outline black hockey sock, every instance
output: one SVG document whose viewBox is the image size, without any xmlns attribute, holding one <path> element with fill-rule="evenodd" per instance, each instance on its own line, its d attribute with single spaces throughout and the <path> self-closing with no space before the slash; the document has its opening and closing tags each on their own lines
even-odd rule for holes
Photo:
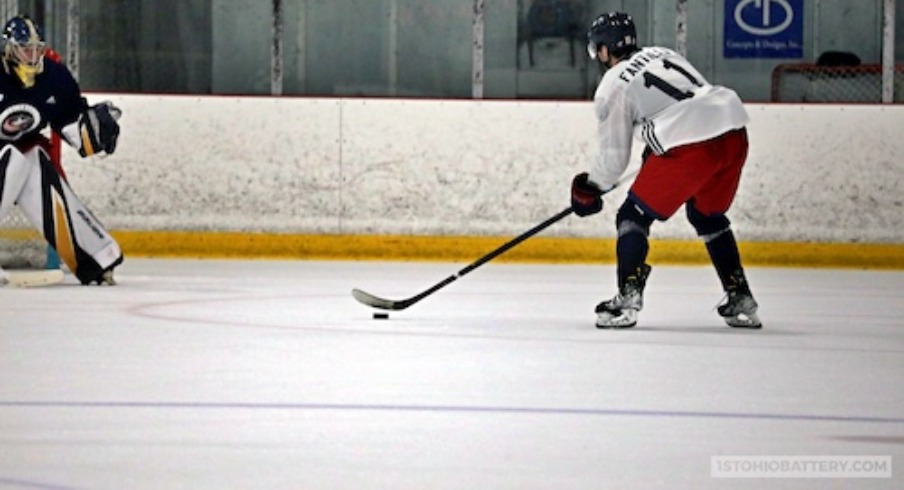
<svg viewBox="0 0 904 490">
<path fill-rule="evenodd" d="M 618 279 L 618 286 L 621 291 L 629 276 L 636 275 L 639 268 L 645 262 L 649 248 L 648 240 L 645 234 L 638 232 L 633 232 L 622 235 L 617 239 L 616 250 L 618 261 L 617 275 Z"/>
<path fill-rule="evenodd" d="M 733 278 L 734 273 L 743 275 L 738 247 L 732 231 L 728 229 L 713 239 L 706 242 L 706 247 L 712 262 L 715 268 L 724 290 L 726 290 L 737 281 Z"/>
</svg>

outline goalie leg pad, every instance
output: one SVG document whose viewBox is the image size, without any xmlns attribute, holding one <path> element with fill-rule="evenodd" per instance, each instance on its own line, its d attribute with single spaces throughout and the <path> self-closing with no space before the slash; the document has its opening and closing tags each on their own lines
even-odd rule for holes
<svg viewBox="0 0 904 490">
<path fill-rule="evenodd" d="M 6 145 L 0 151 L 0 218 L 4 217 L 12 208 L 16 203 L 29 175 L 29 166 L 23 155 L 13 145 Z"/>
<path fill-rule="evenodd" d="M 41 147 L 35 147 L 24 155 L 25 159 L 37 161 L 37 165 L 31 164 L 32 169 L 19 197 L 19 205 L 26 218 L 43 233 L 45 238 L 57 252 L 61 259 L 83 284 L 106 282 L 104 275 L 122 262 L 123 258 L 119 245 L 96 218 L 79 199 L 58 173 L 46 152 Z"/>
</svg>

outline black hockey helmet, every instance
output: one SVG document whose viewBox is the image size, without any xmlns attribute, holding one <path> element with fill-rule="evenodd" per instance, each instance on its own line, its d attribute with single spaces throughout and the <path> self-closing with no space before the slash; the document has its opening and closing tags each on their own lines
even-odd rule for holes
<svg viewBox="0 0 904 490">
<path fill-rule="evenodd" d="M 6 70 L 14 72 L 27 88 L 34 84 L 34 77 L 43 71 L 43 62 L 46 46 L 43 33 L 39 25 L 27 16 L 18 16 L 12 18 L 5 24 L 2 35 L 3 51 L 3 63 Z"/>
<path fill-rule="evenodd" d="M 606 46 L 611 54 L 618 56 L 637 49 L 637 38 L 635 25 L 631 16 L 621 12 L 611 12 L 600 15 L 593 21 L 587 33 L 588 41 L 588 53 L 591 59 L 596 59 L 600 46 Z"/>
</svg>

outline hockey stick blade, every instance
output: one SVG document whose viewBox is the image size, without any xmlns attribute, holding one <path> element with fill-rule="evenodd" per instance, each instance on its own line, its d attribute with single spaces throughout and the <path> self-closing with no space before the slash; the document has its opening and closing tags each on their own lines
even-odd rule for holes
<svg viewBox="0 0 904 490">
<path fill-rule="evenodd" d="M 64 279 L 64 274 L 62 270 L 53 270 L 19 271 L 7 271 L 6 283 L 6 287 L 25 288 L 47 286 L 61 283 Z"/>
<path fill-rule="evenodd" d="M 531 237 L 573 213 L 573 209 L 569 206 L 546 220 L 507 242 L 465 267 L 424 291 L 412 297 L 400 300 L 393 300 L 382 298 L 356 288 L 352 290 L 353 297 L 362 304 L 378 309 L 398 311 L 409 307 L 453 282 Z M 639 172 L 635 171 L 627 174 L 613 187 L 602 194 L 610 192 L 635 176 Z"/>
<path fill-rule="evenodd" d="M 352 292 L 353 297 L 362 304 L 378 309 L 398 311 L 406 308 L 412 304 L 414 304 L 408 300 L 398 301 L 378 297 L 359 289 L 355 288 Z"/>
</svg>

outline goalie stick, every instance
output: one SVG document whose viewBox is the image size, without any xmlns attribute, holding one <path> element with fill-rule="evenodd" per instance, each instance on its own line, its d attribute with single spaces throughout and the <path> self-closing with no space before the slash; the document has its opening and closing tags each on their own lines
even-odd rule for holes
<svg viewBox="0 0 904 490">
<path fill-rule="evenodd" d="M 448 285 L 477 268 L 486 263 L 573 213 L 573 208 L 570 206 L 507 242 L 431 287 L 409 298 L 398 300 L 392 300 L 379 297 L 357 288 L 352 289 L 352 296 L 362 304 L 379 309 L 396 311 L 403 310 L 409 307 Z M 610 192 L 624 182 L 636 175 L 636 170 L 622 178 L 615 186 L 604 193 Z"/>
<path fill-rule="evenodd" d="M 56 269 L 48 270 L 22 271 L 6 271 L 0 272 L 0 286 L 24 288 L 47 286 L 61 283 L 64 279 L 64 274 L 62 270 Z"/>
</svg>

